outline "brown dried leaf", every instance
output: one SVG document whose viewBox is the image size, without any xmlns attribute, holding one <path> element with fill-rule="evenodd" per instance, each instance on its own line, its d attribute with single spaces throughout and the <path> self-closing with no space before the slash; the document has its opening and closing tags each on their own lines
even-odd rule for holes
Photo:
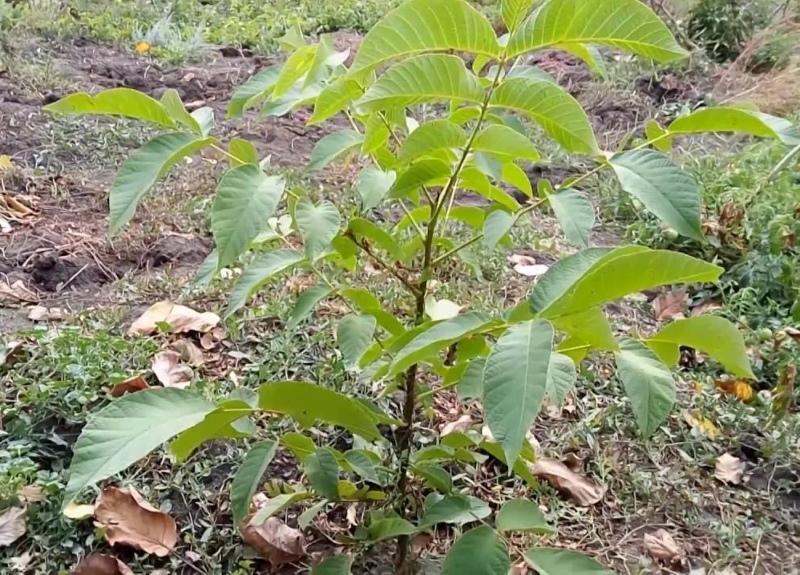
<svg viewBox="0 0 800 575">
<path fill-rule="evenodd" d="M 721 379 L 715 381 L 715 387 L 724 394 L 732 395 L 746 403 L 751 402 L 755 394 L 753 389 L 747 381 L 743 379 L 729 380 L 731 379 Z"/>
<path fill-rule="evenodd" d="M 21 537 L 26 533 L 26 528 L 25 515 L 26 509 L 18 507 L 9 507 L 0 513 L 0 547 L 8 546 Z"/>
<path fill-rule="evenodd" d="M 49 308 L 38 305 L 29 308 L 28 319 L 35 322 L 44 321 L 58 321 L 63 319 L 63 311 L 59 308 Z"/>
<path fill-rule="evenodd" d="M 694 429 L 700 433 L 712 439 L 713 439 L 719 436 L 720 432 L 719 428 L 713 422 L 699 411 L 690 412 L 685 410 L 682 414 L 686 422 Z"/>
<path fill-rule="evenodd" d="M 20 341 L 11 341 L 6 344 L 4 349 L 0 349 L 0 366 L 4 365 L 11 366 L 15 365 L 24 355 L 24 342 Z"/>
<path fill-rule="evenodd" d="M 104 488 L 96 504 L 95 517 L 97 524 L 104 528 L 107 541 L 113 546 L 118 543 L 161 557 L 168 555 L 174 548 L 177 542 L 177 529 L 175 521 L 168 515 L 151 506 L 141 496 L 133 487 L 125 488 L 117 488 L 112 486 Z"/>
<path fill-rule="evenodd" d="M 455 421 L 443 425 L 440 431 L 440 436 L 445 436 L 451 433 L 458 432 L 466 432 L 470 428 L 473 423 L 472 418 L 468 414 L 464 414 Z"/>
<path fill-rule="evenodd" d="M 224 338 L 226 334 L 225 329 L 218 325 L 208 332 L 202 335 L 200 339 L 200 346 L 207 351 L 216 347 Z"/>
<path fill-rule="evenodd" d="M 85 557 L 72 571 L 70 575 L 133 575 L 133 571 L 126 565 L 114 556 L 99 554 L 92 554 Z"/>
<path fill-rule="evenodd" d="M 80 504 L 73 502 L 71 502 L 64 508 L 62 512 L 65 517 L 75 520 L 82 520 L 93 516 L 96 508 L 95 504 Z"/>
<path fill-rule="evenodd" d="M 184 388 L 188 387 L 193 377 L 193 373 L 190 367 L 180 363 L 181 357 L 179 353 L 171 350 L 166 350 L 155 355 L 152 365 L 152 369 L 158 380 L 166 387 Z"/>
<path fill-rule="evenodd" d="M 0 302 L 17 303 L 38 303 L 39 299 L 37 295 L 26 287 L 22 281 L 19 280 L 11 284 L 4 282 L 0 282 Z"/>
<path fill-rule="evenodd" d="M 150 387 L 141 375 L 137 375 L 120 382 L 113 386 L 110 391 L 110 395 L 113 397 L 119 397 L 128 393 L 132 393 L 146 389 Z"/>
<path fill-rule="evenodd" d="M 262 525 L 254 526 L 248 523 L 243 532 L 243 538 L 246 543 L 255 549 L 274 566 L 295 562 L 305 556 L 306 552 L 304 544 L 304 538 L 301 532 L 288 526 L 276 517 L 270 517 Z"/>
<path fill-rule="evenodd" d="M 21 573 L 27 572 L 30 563 L 32 559 L 30 552 L 26 551 L 20 555 L 9 559 L 9 563 L 14 571 Z"/>
<path fill-rule="evenodd" d="M 175 342 L 171 347 L 180 354 L 182 360 L 193 366 L 202 366 L 205 362 L 205 357 L 201 349 L 188 339 L 182 339 Z"/>
<path fill-rule="evenodd" d="M 34 503 L 44 501 L 45 497 L 42 487 L 35 485 L 29 485 L 21 488 L 18 492 L 18 496 L 24 503 Z"/>
<path fill-rule="evenodd" d="M 680 319 L 684 318 L 683 310 L 687 302 L 687 297 L 685 292 L 681 291 L 674 291 L 661 294 L 653 301 L 652 305 L 655 312 L 655 318 L 660 321 L 675 319 Z"/>
<path fill-rule="evenodd" d="M 670 533 L 663 529 L 659 529 L 654 533 L 648 533 L 644 535 L 644 546 L 648 553 L 655 559 L 669 563 L 681 562 L 683 557 L 683 552 Z"/>
<path fill-rule="evenodd" d="M 719 301 L 710 300 L 700 304 L 692 309 L 690 315 L 694 317 L 706 314 L 723 308 Z"/>
<path fill-rule="evenodd" d="M 537 277 L 542 275 L 548 271 L 549 266 L 541 264 L 537 264 L 535 259 L 532 257 L 520 254 L 514 254 L 507 258 L 509 263 L 513 265 L 514 271 L 526 277 Z"/>
<path fill-rule="evenodd" d="M 569 496 L 580 506 L 588 506 L 596 504 L 605 496 L 606 488 L 590 481 L 585 477 L 571 470 L 565 465 L 557 460 L 546 458 L 540 458 L 531 467 L 532 474 L 549 482 L 559 491 Z"/>
<path fill-rule="evenodd" d="M 726 453 L 717 458 L 715 469 L 715 477 L 723 482 L 736 485 L 740 484 L 744 473 L 745 465 L 740 459 Z"/>
<path fill-rule="evenodd" d="M 210 312 L 201 313 L 182 305 L 178 305 L 168 301 L 160 301 L 150 307 L 137 319 L 133 322 L 128 331 L 128 335 L 133 336 L 148 335 L 157 331 L 160 324 L 169 324 L 171 333 L 185 333 L 192 332 L 207 333 L 220 323 L 220 318 L 217 314 Z"/>
</svg>

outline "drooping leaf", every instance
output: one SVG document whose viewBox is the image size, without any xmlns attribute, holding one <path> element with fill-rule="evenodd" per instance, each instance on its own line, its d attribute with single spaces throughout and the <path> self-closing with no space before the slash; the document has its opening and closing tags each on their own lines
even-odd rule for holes
<svg viewBox="0 0 800 575">
<path fill-rule="evenodd" d="M 310 261 L 314 261 L 323 255 L 339 232 L 341 225 L 341 217 L 335 205 L 328 201 L 323 201 L 318 204 L 313 204 L 309 198 L 303 197 L 297 203 L 295 209 L 295 220 L 303 238 L 306 255 Z"/>
<path fill-rule="evenodd" d="M 405 535 L 411 535 L 417 532 L 418 528 L 408 521 L 399 517 L 391 516 L 372 520 L 366 529 L 368 543 L 375 543 L 383 540 L 390 539 Z"/>
<path fill-rule="evenodd" d="M 175 132 L 157 136 L 131 155 L 122 165 L 114 180 L 109 194 L 110 222 L 111 233 L 116 234 L 130 221 L 141 198 L 179 161 L 215 141 L 213 138 L 203 138 L 192 134 Z"/>
<path fill-rule="evenodd" d="M 172 119 L 176 122 L 184 126 L 194 133 L 200 135 L 205 135 L 201 127 L 197 121 L 186 109 L 178 93 L 175 89 L 166 89 L 160 100 L 161 104 Z"/>
<path fill-rule="evenodd" d="M 292 86 L 310 70 L 318 49 L 318 45 L 304 45 L 299 47 L 289 56 L 284 64 L 281 68 L 272 90 L 272 98 L 275 99 L 280 97 L 287 93 Z"/>
<path fill-rule="evenodd" d="M 263 441 L 253 446 L 245 457 L 235 475 L 231 487 L 231 509 L 235 528 L 241 526 L 249 511 L 251 501 L 261 483 L 263 475 L 273 458 L 277 450 L 277 444 L 272 441 Z"/>
<path fill-rule="evenodd" d="M 331 501 L 335 501 L 339 499 L 338 478 L 338 471 L 339 467 L 335 456 L 332 450 L 326 447 L 322 447 L 306 457 L 303 461 L 303 468 L 314 490 L 320 495 Z"/>
<path fill-rule="evenodd" d="M 361 207 L 363 211 L 367 211 L 377 207 L 386 196 L 396 180 L 396 173 L 393 171 L 384 171 L 372 166 L 363 169 L 360 173 L 355 183 L 355 188 L 361 200 Z"/>
<path fill-rule="evenodd" d="M 295 328 L 312 313 L 313 309 L 323 300 L 329 296 L 332 292 L 331 288 L 325 284 L 318 284 L 304 291 L 298 298 L 289 316 L 286 326 L 287 329 L 291 330 Z"/>
<path fill-rule="evenodd" d="M 335 555 L 337 556 L 330 557 L 317 564 L 312 568 L 311 575 L 351 575 L 351 569 L 353 558 L 347 555 Z"/>
<path fill-rule="evenodd" d="M 578 552 L 564 549 L 548 548 L 531 548 L 525 554 L 525 562 L 541 575 L 613 575 L 614 572 L 605 568 L 591 558 Z"/>
<path fill-rule="evenodd" d="M 533 144 L 527 137 L 510 127 L 498 124 L 493 124 L 488 126 L 477 135 L 473 143 L 473 149 L 491 154 L 500 158 L 504 161 L 528 160 L 533 161 L 540 159 L 540 155 Z"/>
<path fill-rule="evenodd" d="M 230 316 L 243 306 L 251 296 L 275 275 L 303 261 L 303 254 L 293 249 L 282 248 L 258 256 L 248 265 L 235 285 L 231 293 L 226 311 L 226 316 Z"/>
<path fill-rule="evenodd" d="M 646 149 L 625 152 L 612 157 L 609 162 L 615 172 L 623 190 L 638 199 L 650 211 L 675 230 L 685 236 L 702 241 L 703 237 L 701 226 L 701 200 L 700 191 L 694 178 L 688 173 L 673 163 L 669 157 L 658 151 Z"/>
<path fill-rule="evenodd" d="M 509 231 L 513 225 L 514 219 L 511 214 L 502 209 L 498 209 L 491 212 L 486 218 L 484 226 L 484 231 L 483 243 L 488 250 L 493 250 L 497 244 Z"/>
<path fill-rule="evenodd" d="M 595 220 L 594 208 L 591 203 L 583 193 L 568 188 L 556 194 L 549 194 L 547 198 L 563 230 L 567 240 L 571 243 L 581 248 L 587 248 L 589 244 L 589 239 Z"/>
<path fill-rule="evenodd" d="M 271 91 L 280 73 L 281 65 L 273 65 L 257 73 L 246 82 L 235 90 L 228 107 L 227 114 L 229 118 L 241 116 L 244 111 L 251 107 L 256 105 L 265 99 Z"/>
<path fill-rule="evenodd" d="M 520 453 L 525 437 L 541 407 L 545 394 L 554 335 L 552 326 L 547 322 L 531 320 L 511 326 L 497 341 L 485 363 L 483 378 L 483 399 L 485 420 L 496 440 L 502 445 L 507 461 L 515 461 Z"/>
<path fill-rule="evenodd" d="M 607 73 L 601 52 L 595 46 L 583 44 L 571 43 L 557 44 L 555 48 L 564 50 L 583 61 L 587 66 L 591 72 L 604 79 L 607 77 Z"/>
<path fill-rule="evenodd" d="M 795 145 L 800 144 L 800 131 L 788 120 L 752 110 L 748 110 L 741 108 L 720 106 L 716 107 L 701 108 L 689 114 L 677 118 L 666 128 L 670 133 L 679 134 L 714 132 L 734 132 L 775 139 L 789 145 Z"/>
<path fill-rule="evenodd" d="M 219 404 L 216 409 L 206 415 L 202 421 L 182 432 L 172 442 L 169 447 L 170 451 L 176 458 L 178 462 L 183 462 L 203 443 L 211 439 L 248 437 L 251 433 L 252 422 L 245 419 L 252 410 L 251 406 L 246 402 L 241 400 L 228 400 Z M 240 425 L 239 420 L 248 422 Z"/>
<path fill-rule="evenodd" d="M 438 119 L 427 122 L 421 125 L 408 136 L 400 148 L 398 155 L 398 161 L 408 163 L 421 157 L 442 150 L 459 148 L 465 145 L 467 141 L 467 134 L 461 127 L 447 120 Z"/>
<path fill-rule="evenodd" d="M 336 337 L 337 343 L 342 353 L 345 365 L 349 370 L 357 367 L 361 358 L 371 343 L 377 323 L 375 317 L 365 314 L 349 314 L 341 319 L 338 324 Z"/>
<path fill-rule="evenodd" d="M 445 558 L 442 570 L 442 575 L 497 575 L 509 573 L 510 561 L 507 547 L 493 529 L 487 526 L 481 526 L 466 532 L 456 541 Z"/>
<path fill-rule="evenodd" d="M 192 392 L 175 388 L 145 390 L 126 395 L 97 412 L 86 425 L 74 446 L 69 479 L 64 495 L 62 507 L 67 507 L 83 489 L 117 473 L 142 458 L 166 441 L 203 420 L 207 414 L 214 410 L 215 406 Z"/>
<path fill-rule="evenodd" d="M 497 529 L 502 532 L 513 531 L 531 532 L 539 534 L 550 534 L 555 531 L 547 522 L 538 505 L 531 501 L 522 499 L 515 499 L 505 502 L 497 515 L 496 520 Z"/>
<path fill-rule="evenodd" d="M 667 366 L 648 348 L 640 342 L 625 338 L 620 343 L 620 351 L 616 353 L 617 372 L 624 385 L 626 393 L 630 400 L 638 426 L 645 437 L 652 435 L 664 421 L 671 410 L 676 400 L 675 382 Z"/>
<path fill-rule="evenodd" d="M 312 171 L 320 170 L 338 158 L 360 147 L 363 142 L 363 135 L 353 130 L 342 130 L 330 134 L 319 140 L 312 151 L 309 163 L 309 169 Z"/>
<path fill-rule="evenodd" d="M 434 182 L 448 178 L 451 174 L 451 168 L 449 164 L 443 160 L 427 158 L 424 158 L 412 164 L 404 171 L 402 171 L 389 192 L 389 197 L 394 198 L 404 198 L 415 192 L 422 186 Z"/>
<path fill-rule="evenodd" d="M 259 165 L 259 160 L 258 153 L 254 145 L 248 140 L 241 138 L 232 138 L 229 143 L 228 148 L 228 152 L 233 156 L 230 160 L 231 162 L 231 167 L 236 167 L 245 164 Z"/>
<path fill-rule="evenodd" d="M 466 496 L 460 495 L 448 495 L 428 507 L 420 520 L 419 525 L 422 529 L 429 528 L 441 523 L 449 523 L 459 519 L 471 510 L 471 502 Z"/>
<path fill-rule="evenodd" d="M 260 167 L 249 163 L 227 171 L 219 182 L 211 213 L 211 225 L 219 260 L 219 266 L 224 267 L 231 263 L 248 248 L 250 242 L 264 230 L 268 218 L 272 217 L 284 191 L 285 181 L 281 176 L 267 176 Z"/>
<path fill-rule="evenodd" d="M 501 175 L 503 182 L 507 183 L 514 187 L 530 198 L 533 196 L 533 191 L 530 178 L 524 170 L 514 163 L 510 161 L 503 164 Z"/>
<path fill-rule="evenodd" d="M 563 354 L 553 352 L 550 357 L 550 362 L 547 375 L 546 390 L 545 394 L 547 399 L 557 405 L 562 405 L 567 396 L 574 386 L 577 379 L 577 373 L 575 364 L 571 358 Z"/>
<path fill-rule="evenodd" d="M 44 107 L 45 111 L 67 114 L 84 114 L 118 116 L 146 121 L 163 127 L 176 128 L 176 123 L 161 103 L 144 93 L 130 88 L 121 87 L 105 90 L 93 96 L 84 92 L 74 93 Z"/>
</svg>

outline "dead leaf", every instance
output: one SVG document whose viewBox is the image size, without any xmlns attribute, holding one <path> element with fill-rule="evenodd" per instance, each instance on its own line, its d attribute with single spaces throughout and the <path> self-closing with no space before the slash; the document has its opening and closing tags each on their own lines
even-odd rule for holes
<svg viewBox="0 0 800 575">
<path fill-rule="evenodd" d="M 190 367 L 180 363 L 181 357 L 179 353 L 171 350 L 167 350 L 158 353 L 154 357 L 152 365 L 152 369 L 158 380 L 166 387 L 184 388 L 188 387 L 193 377 L 193 373 Z"/>
<path fill-rule="evenodd" d="M 10 367 L 16 364 L 21 359 L 24 354 L 24 341 L 11 341 L 6 344 L 4 349 L 0 347 L 0 366 L 5 365 Z"/>
<path fill-rule="evenodd" d="M 792 406 L 797 374 L 797 366 L 793 364 L 788 364 L 780 375 L 779 380 L 773 391 L 773 400 L 770 419 L 770 423 L 773 424 L 785 416 L 789 411 Z"/>
<path fill-rule="evenodd" d="M 9 507 L 0 513 L 0 547 L 8 546 L 21 537 L 26 533 L 25 508 L 15 507 Z"/>
<path fill-rule="evenodd" d="M 177 542 L 177 529 L 175 521 L 168 515 L 151 506 L 141 496 L 133 487 L 125 488 L 117 488 L 112 486 L 104 488 L 98 500 L 95 511 L 95 517 L 97 525 L 104 528 L 107 541 L 113 546 L 119 543 L 161 557 L 167 556 L 174 548 Z"/>
<path fill-rule="evenodd" d="M 573 452 L 568 452 L 562 460 L 562 463 L 573 472 L 580 472 L 583 468 L 585 457 L 580 457 L 577 453 Z"/>
<path fill-rule="evenodd" d="M 35 322 L 44 321 L 58 321 L 63 319 L 63 311 L 59 308 L 49 308 L 38 305 L 29 308 L 28 319 Z"/>
<path fill-rule="evenodd" d="M 4 282 L 0 282 L 0 302 L 17 303 L 38 303 L 39 299 L 32 291 L 27 288 L 21 280 L 19 280 L 11 284 Z"/>
<path fill-rule="evenodd" d="M 63 509 L 62 514 L 68 518 L 75 520 L 82 520 L 93 516 L 96 508 L 95 504 L 79 504 L 71 502 Z"/>
<path fill-rule="evenodd" d="M 523 562 L 513 564 L 507 575 L 528 575 L 529 571 L 527 563 Z"/>
<path fill-rule="evenodd" d="M 202 366 L 205 362 L 205 357 L 201 349 L 188 339 L 181 339 L 173 344 L 172 347 L 175 351 L 179 352 L 182 360 L 193 366 Z"/>
<path fill-rule="evenodd" d="M 137 319 L 133 322 L 128 331 L 128 336 L 137 336 L 148 335 L 158 331 L 160 325 L 168 323 L 171 333 L 187 333 L 192 332 L 207 333 L 220 323 L 220 318 L 217 314 L 210 312 L 201 313 L 182 305 L 178 305 L 168 301 L 160 301 L 150 307 Z"/>
<path fill-rule="evenodd" d="M 653 558 L 670 564 L 682 561 L 683 557 L 683 552 L 670 533 L 663 529 L 659 529 L 654 533 L 646 533 L 644 536 L 644 545 L 646 550 Z"/>
<path fill-rule="evenodd" d="M 754 391 L 750 384 L 745 380 L 741 379 L 732 380 L 728 379 L 715 380 L 715 387 L 723 393 L 729 395 L 733 395 L 745 403 L 749 403 L 754 397 Z"/>
<path fill-rule="evenodd" d="M 354 527 L 359 524 L 357 517 L 357 515 L 359 504 L 356 502 L 350 504 L 347 509 L 346 514 L 346 518 L 349 524 Z"/>
<path fill-rule="evenodd" d="M 432 535 L 428 533 L 419 533 L 413 537 L 410 544 L 411 550 L 414 555 L 418 555 L 426 549 L 432 543 L 433 539 Z"/>
<path fill-rule="evenodd" d="M 508 260 L 513 266 L 514 271 L 526 277 L 537 277 L 542 275 L 548 271 L 549 266 L 541 264 L 537 264 L 535 259 L 529 256 L 519 254 L 515 254 L 508 257 Z"/>
<path fill-rule="evenodd" d="M 274 567 L 297 561 L 306 554 L 302 532 L 288 526 L 276 517 L 270 517 L 262 525 L 254 526 L 248 523 L 243 533 L 243 538 L 246 543 L 258 551 Z"/>
<path fill-rule="evenodd" d="M 718 301 L 710 300 L 701 304 L 693 308 L 690 315 L 694 317 L 702 315 L 718 310 L 722 309 L 722 305 Z"/>
<path fill-rule="evenodd" d="M 474 422 L 468 414 L 464 414 L 455 421 L 448 423 L 441 427 L 440 434 L 442 437 L 455 432 L 466 432 Z"/>
<path fill-rule="evenodd" d="M 0 157 L 0 173 L 12 170 L 13 164 L 12 158 L 9 155 L 3 154 Z"/>
<path fill-rule="evenodd" d="M 200 344 L 203 349 L 207 351 L 212 349 L 218 345 L 224 338 L 226 334 L 225 329 L 222 327 L 218 326 L 201 336 L 200 340 Z"/>
<path fill-rule="evenodd" d="M 129 567 L 113 556 L 100 554 L 92 554 L 85 557 L 72 571 L 70 575 L 133 575 L 133 571 Z"/>
<path fill-rule="evenodd" d="M 18 496 L 23 502 L 30 503 L 37 503 L 45 500 L 45 496 L 42 487 L 35 485 L 29 485 L 21 488 L 18 492 Z"/>
<path fill-rule="evenodd" d="M 116 384 L 111 388 L 110 393 L 111 397 L 119 397 L 128 393 L 132 393 L 146 389 L 150 387 L 141 375 L 137 375 Z"/>
<path fill-rule="evenodd" d="M 23 573 L 27 571 L 32 558 L 31 554 L 27 551 L 20 555 L 9 559 L 9 562 L 13 570 L 20 573 Z"/>
<path fill-rule="evenodd" d="M 585 477 L 571 470 L 564 464 L 554 459 L 540 458 L 531 467 L 531 471 L 534 476 L 542 478 L 549 482 L 559 491 L 569 496 L 580 506 L 588 506 L 596 504 L 605 496 L 606 488 L 590 481 Z"/>
<path fill-rule="evenodd" d="M 655 314 L 656 320 L 661 321 L 673 319 L 684 319 L 683 309 L 687 302 L 687 297 L 685 292 L 681 291 L 674 291 L 661 294 L 654 300 L 652 304 Z"/>
<path fill-rule="evenodd" d="M 744 473 L 745 465 L 740 459 L 726 453 L 717 458 L 715 469 L 715 477 L 723 482 L 736 485 L 740 484 Z"/>
<path fill-rule="evenodd" d="M 692 412 L 684 411 L 683 414 L 684 420 L 694 429 L 711 439 L 713 439 L 719 436 L 720 432 L 719 428 L 708 418 L 698 411 Z"/>
</svg>

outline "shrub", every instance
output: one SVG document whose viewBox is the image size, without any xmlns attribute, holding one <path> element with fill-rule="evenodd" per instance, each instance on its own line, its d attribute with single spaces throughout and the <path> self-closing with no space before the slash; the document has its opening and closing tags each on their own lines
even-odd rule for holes
<svg viewBox="0 0 800 575">
<path fill-rule="evenodd" d="M 699 44 L 713 60 L 720 62 L 731 61 L 737 58 L 747 42 L 760 27 L 766 25 L 769 13 L 767 4 L 760 0 L 700 0 L 692 9 L 688 19 L 687 30 L 690 38 Z"/>
</svg>

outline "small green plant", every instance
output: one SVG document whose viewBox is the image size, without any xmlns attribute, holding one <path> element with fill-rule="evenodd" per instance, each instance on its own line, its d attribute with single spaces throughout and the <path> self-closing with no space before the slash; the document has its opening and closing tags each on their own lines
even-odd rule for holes
<svg viewBox="0 0 800 575">
<path fill-rule="evenodd" d="M 488 20 L 463 0 L 409 0 L 369 30 L 351 66 L 326 36 L 310 45 L 297 30 L 282 39 L 287 62 L 264 69 L 234 93 L 227 113 L 236 117 L 255 107 L 270 116 L 313 105 L 312 125 L 341 114 L 351 126 L 323 137 L 313 150 L 309 167 L 313 172 L 354 155 L 362 165 L 350 201 L 337 203 L 310 191 L 288 188 L 247 141 L 235 138 L 225 146 L 213 135 L 214 115 L 208 107 L 188 113 L 175 92 L 167 90 L 160 101 L 123 87 L 93 95 L 76 93 L 46 107 L 55 113 L 116 115 L 148 121 L 164 130 L 124 162 L 110 192 L 111 230 L 118 234 L 133 216 L 140 200 L 177 161 L 206 147 L 215 150 L 231 163 L 220 179 L 210 218 L 216 248 L 203 266 L 202 277 L 240 262 L 244 270 L 232 290 L 227 312 L 232 317 L 252 295 L 281 273 L 300 267 L 315 273 L 319 282 L 301 294 L 285 325 L 292 330 L 324 300 L 337 298 L 351 311 L 337 323 L 336 340 L 346 367 L 360 377 L 341 391 L 303 381 L 272 381 L 214 402 L 188 389 L 149 390 L 125 396 L 96 413 L 76 444 L 64 505 L 170 440 L 170 451 L 182 462 L 207 439 L 259 436 L 232 483 L 231 502 L 234 525 L 259 524 L 289 505 L 308 505 L 312 515 L 326 502 L 364 501 L 374 508 L 348 541 L 355 552 L 384 539 L 397 539 L 397 571 L 408 569 L 409 537 L 442 524 L 484 523 L 460 536 L 445 559 L 443 573 L 507 573 L 511 562 L 506 533 L 551 531 L 535 504 L 524 500 L 505 501 L 493 519 L 488 504 L 462 493 L 450 469 L 494 457 L 525 482 L 535 483 L 527 464 L 536 457 L 525 438 L 545 399 L 560 404 L 577 382 L 576 366 L 590 353 L 611 353 L 643 436 L 655 434 L 676 402 L 673 367 L 684 344 L 707 353 L 738 377 L 753 377 L 742 339 L 735 326 L 721 317 L 703 316 L 672 322 L 650 338 L 617 337 L 602 308 L 625 295 L 664 285 L 716 281 L 723 269 L 688 255 L 636 246 L 588 247 L 595 214 L 579 185 L 599 170 L 611 169 L 627 192 L 679 233 L 702 242 L 700 195 L 696 181 L 665 154 L 673 136 L 703 132 L 734 131 L 778 139 L 794 139 L 791 124 L 774 117 L 734 108 L 708 108 L 679 118 L 665 128 L 651 123 L 647 143 L 613 154 L 600 151 L 589 121 L 577 101 L 539 70 L 522 62 L 527 53 L 556 46 L 598 65 L 592 45 L 602 44 L 664 62 L 685 55 L 655 13 L 636 0 L 547 0 L 503 0 L 500 10 L 510 35 L 498 39 Z M 430 286 L 456 270 L 476 243 L 494 249 L 522 217 L 547 205 L 554 211 L 568 240 L 583 249 L 551 266 L 521 304 L 496 317 L 476 311 L 443 314 Z M 462 397 L 480 398 L 489 434 L 473 428 L 447 434 L 431 446 L 416 440 L 424 397 L 457 386 Z M 555 186 L 545 182 L 535 191 L 520 165 L 541 160 L 539 151 L 519 127 L 519 117 L 532 121 L 567 152 L 595 159 L 596 169 Z M 307 482 L 290 492 L 272 490 L 269 502 L 251 515 L 251 501 L 273 456 L 283 447 L 300 460 Z M 577 552 L 531 547 L 523 558 L 541 573 L 598 572 L 603 568 Z M 252 418 L 263 412 L 283 416 L 303 429 L 326 424 L 349 431 L 353 437 L 323 447 L 298 430 L 280 434 L 256 426 Z M 368 263 L 389 273 L 408 295 L 404 301 L 380 302 L 357 272 Z M 350 557 L 335 556 L 324 563 L 325 572 L 349 573 Z M 483 207 L 461 205 L 464 192 L 484 197 Z M 454 219 L 471 230 L 465 239 L 454 233 Z M 429 116 L 420 123 L 416 112 L 424 103 Z M 377 217 L 389 205 L 399 217 Z M 517 202 L 507 189 L 519 190 L 527 200 Z M 458 54 L 471 54 L 469 68 Z"/>
<path fill-rule="evenodd" d="M 769 13 L 768 5 L 760 0 L 700 0 L 691 10 L 688 20 L 688 33 L 690 38 L 702 46 L 710 58 L 718 62 L 724 62 L 736 59 L 748 41 L 758 29 L 767 24 Z"/>
</svg>

